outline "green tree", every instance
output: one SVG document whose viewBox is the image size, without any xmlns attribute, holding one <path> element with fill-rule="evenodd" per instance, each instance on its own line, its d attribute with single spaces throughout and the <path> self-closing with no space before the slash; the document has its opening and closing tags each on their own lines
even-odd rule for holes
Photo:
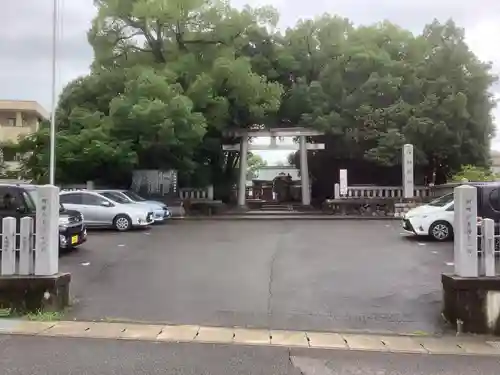
<svg viewBox="0 0 500 375">
<path fill-rule="evenodd" d="M 264 122 L 268 115 L 279 110 L 282 90 L 280 83 L 268 82 L 267 77 L 254 72 L 250 60 L 239 52 L 249 41 L 249 35 L 256 32 L 264 32 L 268 26 L 276 23 L 276 12 L 270 8 L 236 10 L 225 3 L 200 0 L 165 2 L 161 0 L 98 0 L 96 4 L 99 12 L 88 35 L 95 54 L 91 75 L 77 79 L 68 85 L 61 95 L 58 108 L 58 176 L 67 180 L 80 180 L 82 175 L 77 168 L 70 167 L 78 150 L 66 147 L 66 143 L 83 147 L 85 143 L 79 138 L 83 130 L 89 128 L 98 133 L 97 139 L 110 144 L 123 145 L 123 155 L 130 155 L 128 161 L 120 166 L 129 168 L 178 169 L 180 180 L 190 184 L 203 185 L 214 179 L 225 186 L 226 194 L 235 176 L 234 171 L 239 161 L 235 154 L 221 151 L 225 130 L 246 128 Z M 22 143 L 25 149 L 38 145 L 37 154 L 25 162 L 27 170 L 34 173 L 36 160 L 47 158 L 43 131 Z M 116 165 L 115 154 L 104 153 L 96 160 L 86 160 L 89 165 Z M 107 178 L 94 168 L 95 174 L 88 179 Z M 96 155 L 86 152 L 88 158 Z"/>
<path fill-rule="evenodd" d="M 251 180 L 257 177 L 257 173 L 259 169 L 265 166 L 267 166 L 267 163 L 260 155 L 254 154 L 250 152 L 248 155 L 247 164 L 248 162 L 247 175 L 247 180 Z"/>
<path fill-rule="evenodd" d="M 310 126 L 326 132 L 327 153 L 333 158 L 343 158 L 371 160 L 380 165 L 392 166 L 400 164 L 401 148 L 404 143 L 414 144 L 417 165 L 425 167 L 427 175 L 439 174 L 443 177 L 467 163 L 486 165 L 489 157 L 489 145 L 493 129 L 490 112 L 494 104 L 488 90 L 496 78 L 492 76 L 490 64 L 481 63 L 464 42 L 464 32 L 451 21 L 444 24 L 435 21 L 426 27 L 421 35 L 416 36 L 388 22 L 354 28 L 348 22 L 340 19 L 327 16 L 302 23 L 287 33 L 291 46 L 295 46 L 294 59 L 300 67 L 297 71 L 295 81 L 282 104 L 296 109 L 292 117 L 305 126 Z M 328 35 L 328 30 L 338 30 L 330 46 L 322 42 L 321 35 Z M 325 165 L 325 159 L 321 156 L 320 162 Z"/>
<path fill-rule="evenodd" d="M 496 181 L 499 177 L 493 173 L 490 168 L 484 167 L 479 167 L 471 165 L 463 165 L 458 172 L 451 177 L 451 182 L 475 182 Z"/>
<path fill-rule="evenodd" d="M 318 140 L 326 144 L 326 150 L 308 155 L 314 180 L 319 181 L 335 168 L 335 161 L 348 159 L 362 165 L 390 168 L 399 165 L 402 145 L 409 142 L 415 146 L 416 165 L 428 176 L 438 175 L 443 179 L 468 164 L 486 167 L 489 159 L 489 145 L 493 131 L 491 111 L 494 105 L 489 89 L 495 80 L 490 65 L 482 62 L 471 52 L 464 40 L 464 31 L 451 22 L 432 22 L 417 36 L 389 22 L 356 27 L 347 19 L 329 15 L 301 21 L 283 33 L 276 31 L 278 13 L 271 7 L 234 9 L 225 1 L 193 0 L 95 0 L 98 12 L 88 36 L 95 55 L 91 74 L 71 82 L 61 94 L 58 109 L 58 177 L 69 181 L 83 178 L 72 165 L 77 161 L 94 167 L 85 175 L 87 179 L 108 178 L 102 172 L 113 167 L 125 176 L 133 168 L 178 169 L 181 183 L 201 186 L 215 182 L 217 197 L 228 197 L 239 161 L 237 153 L 222 151 L 222 144 L 238 142 L 228 134 L 232 130 L 271 126 L 303 126 L 322 130 L 327 134 Z M 47 158 L 46 137 L 41 131 L 22 143 L 25 151 L 31 147 L 36 151 L 26 162 L 27 170 L 34 171 Z M 86 148 L 96 146 L 81 134 L 87 128 L 99 143 L 112 145 L 117 152 L 92 153 Z M 118 162 L 117 157 L 126 157 L 126 161 Z"/>
</svg>

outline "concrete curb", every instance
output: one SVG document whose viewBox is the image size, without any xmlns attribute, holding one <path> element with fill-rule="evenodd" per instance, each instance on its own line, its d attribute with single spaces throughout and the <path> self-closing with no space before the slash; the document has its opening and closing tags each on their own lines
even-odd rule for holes
<svg viewBox="0 0 500 375">
<path fill-rule="evenodd" d="M 289 215 L 257 215 L 253 214 L 251 215 L 225 215 L 203 216 L 172 217 L 172 220 L 203 221 L 202 220 L 218 221 L 239 220 L 253 221 L 252 220 L 268 221 L 271 220 L 291 220 L 295 221 L 299 220 L 326 220 L 337 221 L 341 220 L 346 221 L 354 220 L 361 221 L 365 220 L 370 221 L 374 221 L 401 220 L 401 218 L 395 217 L 367 217 L 345 216 L 323 215 L 299 215 L 295 216 Z"/>
<path fill-rule="evenodd" d="M 363 334 L 357 333 L 322 332 L 273 330 L 236 327 L 213 327 L 194 325 L 157 325 L 149 324 L 71 321 L 49 322 L 2 319 L 0 323 L 0 334 L 9 335 L 21 335 L 51 337 L 59 337 L 130 340 L 157 342 L 229 344 L 234 345 L 278 346 L 292 348 L 309 348 L 343 350 L 368 351 L 399 353 L 498 356 L 500 356 L 500 341 L 489 341 L 485 338 L 462 336 L 464 337 L 448 336 L 438 337 L 432 336 Z"/>
</svg>

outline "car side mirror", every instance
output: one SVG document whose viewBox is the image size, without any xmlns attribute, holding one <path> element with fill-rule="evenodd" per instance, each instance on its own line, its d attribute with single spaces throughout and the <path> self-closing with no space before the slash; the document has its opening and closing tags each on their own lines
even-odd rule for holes
<svg viewBox="0 0 500 375">
<path fill-rule="evenodd" d="M 111 203 L 108 201 L 102 201 L 101 204 L 101 206 L 106 207 L 111 207 L 113 206 L 112 203 Z"/>
</svg>

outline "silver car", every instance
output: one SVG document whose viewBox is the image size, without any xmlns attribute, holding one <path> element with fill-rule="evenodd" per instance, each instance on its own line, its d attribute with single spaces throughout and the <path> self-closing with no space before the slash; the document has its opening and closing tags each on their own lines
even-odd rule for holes
<svg viewBox="0 0 500 375">
<path fill-rule="evenodd" d="M 139 204 L 142 206 L 147 205 L 153 213 L 155 223 L 159 223 L 163 222 L 167 220 L 172 216 L 168 208 L 164 203 L 153 201 L 148 201 L 139 196 L 128 195 L 130 193 L 134 193 L 126 190 L 114 189 L 104 189 L 95 191 L 113 200 L 117 199 L 122 203 L 135 204 Z"/>
<path fill-rule="evenodd" d="M 153 217 L 153 212 L 150 211 L 148 206 L 134 205 L 120 203 L 104 196 L 94 191 L 84 190 L 71 190 L 60 192 L 60 201 L 66 209 L 79 211 L 83 215 L 85 223 L 87 227 L 112 227 L 119 231 L 127 231 L 134 227 L 144 227 L 150 225 L 154 222 Z"/>
</svg>

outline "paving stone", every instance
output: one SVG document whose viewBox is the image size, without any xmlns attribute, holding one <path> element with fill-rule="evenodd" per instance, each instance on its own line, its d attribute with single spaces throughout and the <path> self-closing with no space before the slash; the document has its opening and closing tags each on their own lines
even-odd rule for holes
<svg viewBox="0 0 500 375">
<path fill-rule="evenodd" d="M 200 342 L 221 343 L 232 343 L 234 334 L 234 329 L 230 328 L 222 327 L 200 327 L 198 334 L 195 339 L 195 341 Z"/>
<path fill-rule="evenodd" d="M 157 336 L 157 340 L 160 341 L 187 342 L 190 342 L 194 340 L 197 334 L 200 327 L 191 325 L 180 325 L 176 326 L 163 326 L 161 333 Z"/>
<path fill-rule="evenodd" d="M 415 339 L 411 337 L 399 336 L 381 336 L 380 338 L 382 342 L 384 342 L 387 348 L 391 352 L 396 352 L 417 353 L 428 353 Z"/>
<path fill-rule="evenodd" d="M 120 334 L 120 338 L 123 339 L 148 340 L 155 340 L 158 336 L 162 330 L 163 326 L 159 325 L 134 324 L 133 324 L 126 326 L 124 331 Z"/>
<path fill-rule="evenodd" d="M 84 331 L 83 336 L 91 338 L 119 338 L 120 336 L 126 328 L 126 323 L 115 323 L 97 322 L 90 325 L 88 330 Z"/>
<path fill-rule="evenodd" d="M 92 322 L 64 321 L 66 322 L 60 322 L 56 323 L 53 327 L 41 333 L 45 336 L 58 336 L 81 337 L 86 337 L 86 331 L 90 329 Z"/>
<path fill-rule="evenodd" d="M 461 341 L 457 344 L 468 354 L 487 355 L 500 355 L 500 347 L 496 347 L 491 345 L 486 342 L 475 341 L 471 341 L 467 340 L 468 341 Z"/>
<path fill-rule="evenodd" d="M 314 348 L 323 348 L 344 349 L 349 349 L 343 337 L 339 334 L 333 333 L 311 332 L 307 332 L 307 336 L 309 339 L 309 345 Z"/>
<path fill-rule="evenodd" d="M 52 322 L 30 321 L 20 321 L 22 322 L 17 322 L 9 327 L 5 327 L 5 330 L 1 331 L 7 333 L 22 334 L 30 334 L 30 335 L 42 333 L 47 330 L 54 326 L 58 322 Z"/>
<path fill-rule="evenodd" d="M 492 347 L 499 349 L 500 351 L 500 342 L 498 341 L 487 341 L 486 343 L 489 345 L 494 346 Z"/>
<path fill-rule="evenodd" d="M 308 340 L 307 340 L 305 332 L 293 331 L 286 331 L 280 330 L 282 331 L 271 331 L 271 344 L 273 345 L 288 346 L 309 347 Z"/>
<path fill-rule="evenodd" d="M 237 328 L 234 331 L 234 337 L 233 342 L 235 343 L 255 345 L 268 345 L 271 343 L 270 336 L 270 331 L 266 330 L 253 329 Z"/>
<path fill-rule="evenodd" d="M 387 351 L 387 348 L 381 340 L 380 336 L 370 335 L 343 334 L 343 337 L 347 342 L 348 347 L 353 350 L 379 351 Z"/>
<path fill-rule="evenodd" d="M 428 351 L 432 354 L 466 354 L 465 350 L 461 348 L 457 345 L 457 341 L 455 339 L 447 338 L 434 338 L 428 337 L 426 338 L 423 337 L 419 338 L 414 339 L 421 344 Z"/>
</svg>

